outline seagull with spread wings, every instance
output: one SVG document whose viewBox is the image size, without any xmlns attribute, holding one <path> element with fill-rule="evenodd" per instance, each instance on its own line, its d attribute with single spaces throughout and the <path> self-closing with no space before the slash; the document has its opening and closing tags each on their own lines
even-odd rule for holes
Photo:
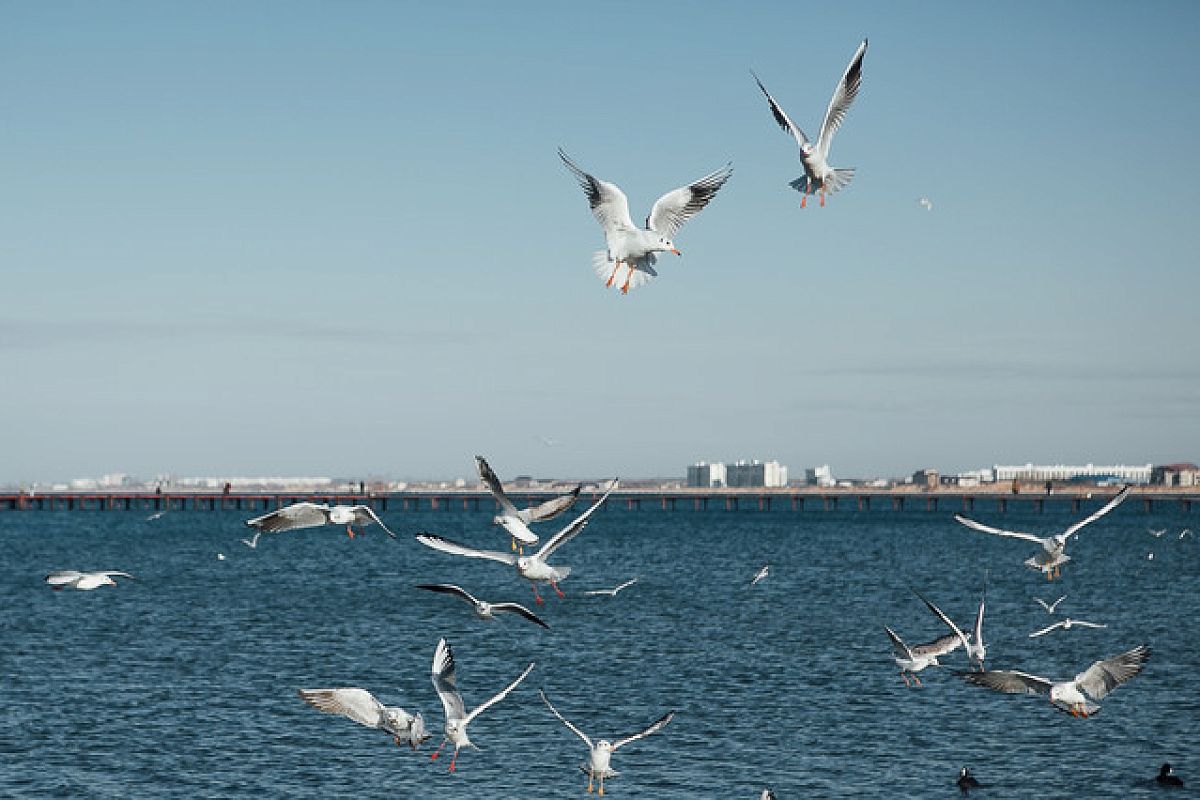
<svg viewBox="0 0 1200 800">
<path fill-rule="evenodd" d="M 951 652 L 963 643 L 958 635 L 951 633 L 929 642 L 909 648 L 889 626 L 884 626 L 893 644 L 895 661 L 906 686 L 922 686 L 917 673 L 929 666 L 943 666 L 939 663 L 938 658 Z M 911 685 L 909 675 L 913 681 Z"/>
<path fill-rule="evenodd" d="M 986 647 L 983 641 L 982 629 L 986 600 L 986 587 L 980 601 L 971 634 L 966 634 L 939 608 L 918 592 L 918 596 L 934 614 L 948 626 L 966 650 L 969 662 L 978 666 L 980 670 L 984 670 L 984 663 L 986 656 Z"/>
<path fill-rule="evenodd" d="M 619 484 L 615 478 L 607 490 L 591 507 L 547 541 L 532 555 L 518 555 L 510 553 L 475 549 L 432 534 L 421 533 L 416 536 L 417 541 L 433 549 L 455 555 L 491 560 L 515 567 L 519 575 L 531 582 L 537 604 L 542 604 L 543 600 L 537 590 L 537 583 L 548 583 L 560 597 L 566 597 L 557 585 L 571 573 L 570 566 L 555 567 L 548 564 L 547 560 L 557 549 L 580 533 L 588 523 L 589 519 Z"/>
<path fill-rule="evenodd" d="M 386 707 L 368 690 L 355 687 L 327 689 L 299 689 L 298 694 L 304 702 L 323 712 L 343 716 L 363 726 L 384 731 L 392 737 L 397 747 L 407 742 L 413 750 L 431 735 L 426 731 L 421 713 L 410 714 L 401 707 Z"/>
<path fill-rule="evenodd" d="M 424 590 L 456 596 L 473 605 L 476 616 L 480 619 L 494 622 L 496 612 L 508 612 L 517 614 L 534 623 L 549 630 L 549 625 L 531 611 L 516 603 L 507 602 L 491 603 L 477 599 L 465 589 L 453 584 L 420 584 L 415 587 Z"/>
<path fill-rule="evenodd" d="M 380 519 L 370 507 L 362 504 L 353 506 L 318 504 L 310 502 L 299 502 L 247 521 L 246 525 L 263 532 L 278 532 L 322 526 L 327 524 L 346 525 L 347 534 L 351 538 L 355 537 L 354 525 L 365 526 L 377 523 L 392 539 L 397 537 Z"/>
<path fill-rule="evenodd" d="M 635 577 L 620 584 L 615 587 L 608 589 L 587 590 L 583 593 L 587 596 L 599 596 L 604 595 L 614 597 L 622 590 L 638 582 L 639 578 Z"/>
<path fill-rule="evenodd" d="M 1138 673 L 1150 655 L 1150 649 L 1143 644 L 1128 651 L 1096 662 L 1071 680 L 1055 682 L 1045 678 L 1014 670 L 992 670 L 964 673 L 963 678 L 969 683 L 1008 694 L 1047 694 L 1052 705 L 1074 716 L 1086 718 L 1099 712 L 1100 706 L 1089 699 L 1099 700 Z"/>
<path fill-rule="evenodd" d="M 67 588 L 84 591 L 94 590 L 102 586 L 116 586 L 117 584 L 112 578 L 117 577 L 135 579 L 131 574 L 120 571 L 103 571 L 83 572 L 72 570 L 56 570 L 45 576 L 44 580 L 55 592 Z"/>
<path fill-rule="evenodd" d="M 689 184 L 666 193 L 655 202 L 643 228 L 636 226 L 631 217 L 627 197 L 617 185 L 596 178 L 578 167 L 560 147 L 559 156 L 581 185 L 594 215 L 604 231 L 607 250 L 595 252 L 593 263 L 596 273 L 610 288 L 623 274 L 622 294 L 649 281 L 657 273 L 653 268 L 659 251 L 682 255 L 671 240 L 680 228 L 707 205 L 732 174 L 732 166 L 728 165 Z"/>
<path fill-rule="evenodd" d="M 501 482 L 484 457 L 476 455 L 475 459 L 478 472 L 482 480 L 494 497 L 499 507 L 499 512 L 493 519 L 493 523 L 502 527 L 513 537 L 512 548 L 516 551 L 518 541 L 522 544 L 536 544 L 540 538 L 528 527 L 530 523 L 552 520 L 564 513 L 574 505 L 583 486 L 578 484 L 572 492 L 524 509 L 517 509 L 508 497 Z"/>
<path fill-rule="evenodd" d="M 869 43 L 864 39 L 859 46 L 836 87 L 828 107 L 816 143 L 811 142 L 805 134 L 788 116 L 753 72 L 753 77 L 766 98 L 776 121 L 783 130 L 793 136 L 800 148 L 800 158 L 805 174 L 789 183 L 791 187 L 802 193 L 801 208 L 805 207 L 809 195 L 819 193 L 820 206 L 825 206 L 825 193 L 832 193 L 849 184 L 854 174 L 854 168 L 837 169 L 829 165 L 828 158 L 831 141 L 843 121 L 861 86 L 863 60 Z"/>
<path fill-rule="evenodd" d="M 1051 625 L 1029 634 L 1027 638 L 1034 638 L 1042 636 L 1051 632 L 1057 629 L 1069 630 L 1073 627 L 1108 628 L 1107 624 L 1099 624 L 1067 617 Z"/>
<path fill-rule="evenodd" d="M 613 741 L 602 739 L 595 741 L 568 720 L 550 703 L 543 690 L 539 689 L 539 694 L 542 700 L 551 711 L 565 726 L 582 739 L 589 749 L 589 760 L 581 768 L 589 777 L 587 792 L 592 793 L 594 782 L 598 781 L 598 795 L 603 796 L 605 792 L 604 781 L 616 777 L 620 774 L 612 770 L 610 765 L 612 754 L 618 749 L 632 742 L 656 733 L 668 724 L 674 717 L 675 711 L 668 712 L 642 731 Z"/>
<path fill-rule="evenodd" d="M 1040 598 L 1033 598 L 1048 614 L 1054 614 L 1059 604 L 1066 599 L 1065 595 L 1061 596 L 1052 603 L 1048 603 Z"/>
<path fill-rule="evenodd" d="M 453 743 L 455 749 L 448 771 L 455 772 L 457 755 L 463 746 L 476 747 L 467 736 L 467 725 L 488 708 L 504 699 L 531 672 L 535 665 L 532 661 L 520 675 L 501 691 L 468 713 L 461 695 L 456 686 L 455 662 L 449 643 L 442 637 L 436 647 L 432 665 L 432 680 L 443 706 L 445 717 L 444 729 L 446 738 L 430 758 L 436 761 L 447 742 Z"/>
<path fill-rule="evenodd" d="M 1061 533 L 1048 537 L 1040 537 L 1032 534 L 995 528 L 975 521 L 960 514 L 954 514 L 955 520 L 967 527 L 983 532 L 1010 538 L 1016 538 L 1040 544 L 1043 550 L 1024 562 L 1030 568 L 1043 572 L 1049 581 L 1060 575 L 1060 567 L 1072 559 L 1064 553 L 1067 540 L 1087 525 L 1104 516 L 1126 499 L 1131 491 L 1132 486 L 1126 486 L 1106 504 L 1086 518 L 1073 524 Z"/>
</svg>

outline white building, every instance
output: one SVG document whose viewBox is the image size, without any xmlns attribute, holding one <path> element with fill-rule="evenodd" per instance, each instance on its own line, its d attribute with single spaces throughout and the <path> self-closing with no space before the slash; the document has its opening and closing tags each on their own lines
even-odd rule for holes
<svg viewBox="0 0 1200 800">
<path fill-rule="evenodd" d="M 757 460 L 751 461 L 739 460 L 727 468 L 727 486 L 732 487 L 783 487 L 787 485 L 787 468 L 776 461 L 762 462 Z"/>
<path fill-rule="evenodd" d="M 709 463 L 701 461 L 687 468 L 687 486 L 706 488 L 726 486 L 726 466 L 722 463 Z"/>
<path fill-rule="evenodd" d="M 1028 463 L 1023 466 L 1010 466 L 994 465 L 993 470 L 997 481 L 1023 480 L 1038 481 L 1063 481 L 1077 479 L 1092 479 L 1097 480 L 1112 479 L 1133 484 L 1145 484 L 1151 481 L 1152 465 L 1137 466 L 1121 465 L 1095 465 L 1090 463 L 1082 466 L 1058 465 L 1036 465 Z"/>
<path fill-rule="evenodd" d="M 829 465 L 823 465 L 805 469 L 805 476 L 807 485 L 815 485 L 825 487 L 831 487 L 835 485 L 835 480 L 833 476 Z"/>
</svg>

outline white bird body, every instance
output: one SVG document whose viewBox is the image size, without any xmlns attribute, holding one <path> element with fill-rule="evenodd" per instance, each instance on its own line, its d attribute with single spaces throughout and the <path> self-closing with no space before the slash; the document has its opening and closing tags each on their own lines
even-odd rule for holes
<svg viewBox="0 0 1200 800">
<path fill-rule="evenodd" d="M 1027 533 L 994 528 L 968 518 L 960 514 L 954 514 L 955 520 L 967 527 L 979 531 L 1004 537 L 1021 539 L 1039 544 L 1043 548 L 1037 554 L 1023 562 L 1028 566 L 1045 574 L 1048 581 L 1059 575 L 1059 568 L 1072 559 L 1064 553 L 1066 543 L 1071 536 L 1076 534 L 1085 526 L 1105 515 L 1126 499 L 1133 487 L 1126 486 L 1111 500 L 1091 515 L 1080 521 L 1073 524 L 1061 533 L 1046 537 L 1041 537 Z"/>
<path fill-rule="evenodd" d="M 120 571 L 103 571 L 83 572 L 72 570 L 60 570 L 49 573 L 43 580 L 56 591 L 67 588 L 83 591 L 93 590 L 105 586 L 117 586 L 114 577 L 135 578 L 128 573 Z"/>
<path fill-rule="evenodd" d="M 549 625 L 532 612 L 519 604 L 510 602 L 492 603 L 478 599 L 461 587 L 451 584 L 420 584 L 415 588 L 456 596 L 464 600 L 473 606 L 474 613 L 479 619 L 487 621 L 496 621 L 496 612 L 506 612 L 515 613 L 549 630 Z"/>
<path fill-rule="evenodd" d="M 594 779 L 599 781 L 598 795 L 604 796 L 604 780 L 617 777 L 618 773 L 611 769 L 611 759 L 614 752 L 625 745 L 659 731 L 673 719 L 676 711 L 669 711 L 641 732 L 612 741 L 601 739 L 594 742 L 590 737 L 564 717 L 550 702 L 543 691 L 539 689 L 539 694 L 546 705 L 559 720 L 569 729 L 582 739 L 589 749 L 588 762 L 580 768 L 589 775 L 588 793 L 592 792 Z"/>
<path fill-rule="evenodd" d="M 509 532 L 514 540 L 527 545 L 536 544 L 540 538 L 528 527 L 531 523 L 551 520 L 559 516 L 573 506 L 579 496 L 582 486 L 578 485 L 572 492 L 524 509 L 517 509 L 505 492 L 503 485 L 484 457 L 476 455 L 475 459 L 478 472 L 482 481 L 490 491 L 499 506 L 499 513 L 494 516 L 493 523 L 502 527 Z"/>
<path fill-rule="evenodd" d="M 432 680 L 443 706 L 445 717 L 444 727 L 445 737 L 441 745 L 431 758 L 436 759 L 447 742 L 454 744 L 454 753 L 448 771 L 455 771 L 458 751 L 463 747 L 474 746 L 467 734 L 467 725 L 487 708 L 502 700 L 527 677 L 536 664 L 531 662 L 519 676 L 501 691 L 468 713 L 461 695 L 457 689 L 454 657 L 448 642 L 442 637 L 436 647 L 432 665 Z"/>
<path fill-rule="evenodd" d="M 361 504 L 357 505 L 336 505 L 318 504 L 310 502 L 300 502 L 249 520 L 244 524 L 263 532 L 278 532 L 329 525 L 345 525 L 348 534 L 352 539 L 355 535 L 353 525 L 364 526 L 377 523 L 391 538 L 396 538 L 394 533 L 388 528 L 369 506 Z"/>
<path fill-rule="evenodd" d="M 297 694 L 309 705 L 323 712 L 343 716 L 365 727 L 381 730 L 391 735 L 397 747 L 406 742 L 413 750 L 431 736 L 426 730 L 421 713 L 410 714 L 400 707 L 386 707 L 368 690 L 354 687 L 328 689 L 300 689 Z"/>
<path fill-rule="evenodd" d="M 580 169 L 560 147 L 559 156 L 583 188 L 593 214 L 602 227 L 606 242 L 606 250 L 597 252 L 593 259 L 593 265 L 599 277 L 606 280 L 606 286 L 612 286 L 624 267 L 622 293 L 642 285 L 658 273 L 652 268 L 657 262 L 656 253 L 667 252 L 681 255 L 672 240 L 682 225 L 706 206 L 733 173 L 730 164 L 689 184 L 666 193 L 655 202 L 643 228 L 636 225 L 631 218 L 627 197 L 616 184 L 600 180 Z"/>
<path fill-rule="evenodd" d="M 925 644 L 909 647 L 903 641 L 890 627 L 884 626 L 892 642 L 894 650 L 894 661 L 900 669 L 902 678 L 907 687 L 910 675 L 916 686 L 922 685 L 916 674 L 929 666 L 942 666 L 939 662 L 939 657 L 953 651 L 963 642 L 957 634 L 948 634 Z"/>
<path fill-rule="evenodd" d="M 769 577 L 769 565 L 763 565 L 753 577 L 750 585 L 752 586 Z"/>
<path fill-rule="evenodd" d="M 1052 603 L 1048 604 L 1040 598 L 1033 598 L 1048 614 L 1054 614 L 1058 606 L 1066 597 L 1065 595 L 1060 597 Z"/>
<path fill-rule="evenodd" d="M 1073 627 L 1108 628 L 1107 624 L 1099 624 L 1081 620 L 1077 620 L 1067 617 L 1049 626 L 1029 634 L 1029 638 L 1039 637 L 1049 633 L 1057 629 L 1069 630 Z"/>
<path fill-rule="evenodd" d="M 860 44 L 837 85 L 828 107 L 816 142 L 811 142 L 801 129 L 791 120 L 755 74 L 755 81 L 767 99 L 774 117 L 782 129 L 793 136 L 800 150 L 800 158 L 805 174 L 788 184 L 803 194 L 801 207 L 805 206 L 808 196 L 819 193 L 822 207 L 826 193 L 832 193 L 849 184 L 855 169 L 835 169 L 828 163 L 828 156 L 832 139 L 858 93 L 862 78 L 862 64 L 869 43 L 864 39 Z"/>
</svg>

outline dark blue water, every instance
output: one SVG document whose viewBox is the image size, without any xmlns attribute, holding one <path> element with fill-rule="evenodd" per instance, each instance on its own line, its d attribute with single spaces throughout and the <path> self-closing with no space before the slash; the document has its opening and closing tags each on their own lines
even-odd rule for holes
<svg viewBox="0 0 1200 800">
<path fill-rule="evenodd" d="M 414 582 L 456 581 L 486 598 L 533 602 L 529 587 L 501 564 L 460 559 L 373 531 L 353 542 L 333 528 L 263 537 L 256 551 L 242 545 L 241 516 L 228 512 L 173 512 L 152 523 L 134 512 L 0 512 L 3 709 L 0 713 L 0 795 L 20 797 L 387 797 L 512 798 L 585 796 L 584 744 L 552 717 L 535 694 L 542 686 L 562 712 L 595 737 L 614 738 L 637 730 L 671 708 L 679 714 L 663 732 L 618 751 L 607 797 L 754 798 L 769 783 L 781 797 L 929 798 L 957 796 L 953 778 L 967 764 L 988 787 L 981 797 L 1080 798 L 1158 796 L 1152 777 L 1163 760 L 1198 787 L 1200 575 L 1196 538 L 1174 538 L 1197 517 L 1122 507 L 1085 531 L 1067 550 L 1075 559 L 1053 585 L 1022 566 L 1032 547 L 966 530 L 944 513 L 605 511 L 553 560 L 574 566 L 563 601 L 546 591 L 548 632 L 513 617 L 493 624 L 476 621 L 464 603 L 412 589 Z M 991 570 L 985 633 L 992 662 L 1060 679 L 1141 642 L 1154 650 L 1145 672 L 1104 699 L 1100 716 L 1084 721 L 1056 712 L 1044 698 L 1000 695 L 965 684 L 948 671 L 925 670 L 925 688 L 905 689 L 892 662 L 884 622 L 915 643 L 945 632 L 910 591 L 918 587 L 965 626 L 970 623 L 985 570 Z M 471 723 L 470 735 L 483 751 L 463 751 L 456 775 L 427 755 L 440 739 L 442 712 L 428 675 L 438 636 L 452 643 L 468 708 L 489 697 L 534 660 L 538 667 L 512 695 Z M 422 711 L 436 735 L 419 754 L 395 747 L 385 735 L 312 710 L 296 697 L 298 687 L 367 687 L 386 703 Z M 508 543 L 483 512 L 387 514 L 389 524 L 408 535 L 423 529 L 497 549 Z M 40 579 L 58 568 L 127 570 L 139 580 L 90 592 L 51 592 Z M 1068 595 L 1059 612 L 1110 624 L 1108 630 L 1071 630 L 1030 641 L 1026 634 L 1052 621 L 1031 599 Z M 1075 516 L 977 513 L 981 519 L 1027 530 L 1055 530 Z M 614 599 L 582 597 L 582 589 L 614 585 L 636 574 L 641 581 Z M 747 581 L 766 562 L 773 575 L 751 590 Z M 1148 536 L 1147 527 L 1170 527 L 1163 540 Z M 956 669 L 966 666 L 961 649 L 947 659 Z"/>
</svg>

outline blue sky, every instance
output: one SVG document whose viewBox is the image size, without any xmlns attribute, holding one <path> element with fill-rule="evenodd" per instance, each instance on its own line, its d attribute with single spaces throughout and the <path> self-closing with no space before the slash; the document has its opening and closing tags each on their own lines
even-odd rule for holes
<svg viewBox="0 0 1200 800">
<path fill-rule="evenodd" d="M 485 453 L 503 475 L 680 475 L 694 459 L 776 458 L 794 469 L 829 462 L 837 475 L 895 475 L 926 465 L 949 471 L 1010 462 L 1157 462 L 1200 458 L 1200 338 L 1197 334 L 1200 84 L 1200 6 L 1192 3 L 851 4 L 215 2 L 0 2 L 0 406 L 5 432 L 0 483 L 109 473 L 470 476 L 474 453 Z M 674 239 L 685 256 L 664 262 L 658 280 L 624 298 L 604 288 L 589 266 L 603 235 L 554 150 L 561 145 L 588 171 L 623 186 L 638 220 L 660 194 L 732 161 L 734 178 Z M 832 146 L 833 164 L 858 168 L 853 184 L 822 207 L 801 209 L 787 182 L 800 173 L 794 145 L 775 125 L 748 72 L 752 67 L 797 123 L 814 135 L 835 82 L 861 38 L 870 37 L 862 91 Z"/>
</svg>

